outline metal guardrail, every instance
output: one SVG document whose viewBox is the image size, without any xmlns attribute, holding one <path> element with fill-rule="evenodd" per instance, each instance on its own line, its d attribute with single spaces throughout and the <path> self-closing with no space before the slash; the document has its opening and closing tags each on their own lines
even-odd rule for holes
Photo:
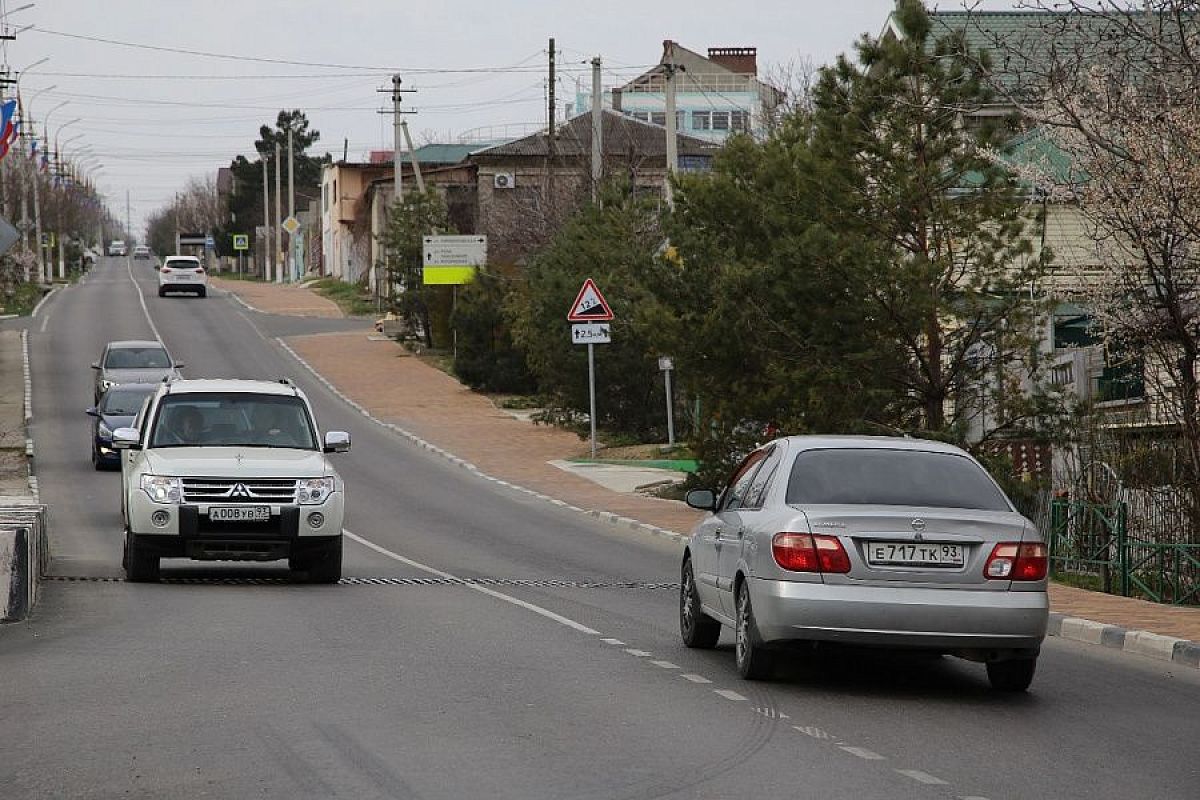
<svg viewBox="0 0 1200 800">
<path fill-rule="evenodd" d="M 1051 574 L 1060 577 L 1068 576 L 1094 581 L 1103 592 L 1144 598 L 1155 602 L 1176 605 L 1200 605 L 1200 543 L 1162 537 L 1149 538 L 1131 533 L 1129 504 L 1123 500 L 1110 505 L 1056 498 L 1051 505 L 1047 537 Z"/>
</svg>

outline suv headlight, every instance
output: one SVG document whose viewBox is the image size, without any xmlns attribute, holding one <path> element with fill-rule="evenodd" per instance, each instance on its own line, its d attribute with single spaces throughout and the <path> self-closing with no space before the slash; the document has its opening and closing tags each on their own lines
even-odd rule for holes
<svg viewBox="0 0 1200 800">
<path fill-rule="evenodd" d="M 310 505 L 323 503 L 335 489 L 333 477 L 323 477 L 319 478 L 299 480 L 297 487 L 297 500 L 300 505 Z"/>
<path fill-rule="evenodd" d="M 141 478 L 141 487 L 153 501 L 160 503 L 179 503 L 182 499 L 182 486 L 180 478 L 145 474 Z"/>
<path fill-rule="evenodd" d="M 112 436 L 112 430 L 102 420 L 98 425 L 98 434 L 101 439 L 107 440 L 111 440 Z"/>
</svg>

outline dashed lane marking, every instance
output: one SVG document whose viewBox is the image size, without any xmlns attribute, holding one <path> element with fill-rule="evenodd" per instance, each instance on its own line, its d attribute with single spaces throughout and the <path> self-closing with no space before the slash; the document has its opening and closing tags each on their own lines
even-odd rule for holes
<svg viewBox="0 0 1200 800">
<path fill-rule="evenodd" d="M 814 726 L 802 726 L 794 725 L 793 729 L 803 734 L 816 739 L 825 740 L 832 740 L 835 738 L 828 732 L 821 728 Z"/>
<path fill-rule="evenodd" d="M 131 263 L 128 259 L 126 265 L 129 278 L 133 285 L 137 293 L 140 304 L 146 319 L 154 335 L 155 339 L 162 343 L 162 338 L 149 312 L 144 295 L 133 274 Z"/>
<path fill-rule="evenodd" d="M 696 674 L 682 674 L 680 677 L 693 683 L 700 684 L 712 684 L 711 680 Z"/>
<path fill-rule="evenodd" d="M 714 693 L 726 699 L 733 701 L 744 701 L 748 699 L 746 697 L 732 690 L 724 689 L 715 689 Z"/>
<path fill-rule="evenodd" d="M 636 657 L 643 658 L 648 657 L 652 655 L 650 652 L 638 649 L 632 648 L 626 648 L 624 652 Z"/>
<path fill-rule="evenodd" d="M 626 643 L 621 640 L 613 638 L 605 638 L 601 640 L 603 643 L 615 646 L 622 646 Z"/>
<path fill-rule="evenodd" d="M 885 757 L 879 754 L 865 748 L 849 746 L 839 745 L 840 749 L 846 752 L 866 760 L 885 760 Z"/>
<path fill-rule="evenodd" d="M 660 668 L 670 670 L 679 669 L 679 666 L 671 662 L 663 660 L 654 660 L 649 663 Z"/>
<path fill-rule="evenodd" d="M 923 784 L 930 785 L 947 785 L 948 782 L 930 774 L 919 770 L 905 770 L 897 769 L 896 772 Z"/>
</svg>

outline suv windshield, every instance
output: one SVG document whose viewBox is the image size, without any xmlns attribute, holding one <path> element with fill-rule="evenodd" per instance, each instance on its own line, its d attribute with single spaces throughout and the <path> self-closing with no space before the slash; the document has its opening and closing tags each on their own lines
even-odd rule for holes
<svg viewBox="0 0 1200 800">
<path fill-rule="evenodd" d="M 166 268 L 195 270 L 200 267 L 200 263 L 197 261 L 172 259 L 173 260 L 167 260 L 164 265 Z"/>
<path fill-rule="evenodd" d="M 165 350 L 160 347 L 123 347 L 111 349 L 106 358 L 104 365 L 105 369 L 168 369 L 171 365 L 170 360 Z"/>
<path fill-rule="evenodd" d="M 185 393 L 164 396 L 159 405 L 149 447 L 234 446 L 316 449 L 316 436 L 305 404 L 299 397 L 293 396 L 244 393 Z"/>
<path fill-rule="evenodd" d="M 132 416 L 137 414 L 146 398 L 155 391 L 155 387 L 135 388 L 127 388 L 115 387 L 107 391 L 101 403 L 100 410 L 103 414 L 125 416 Z"/>
<path fill-rule="evenodd" d="M 967 458 L 955 454 L 920 451 L 875 449 L 831 449 L 804 452 L 798 455 L 792 467 L 785 502 L 797 505 L 822 504 L 887 505 L 1007 511 L 1012 510 L 1004 496 L 980 467 Z"/>
</svg>

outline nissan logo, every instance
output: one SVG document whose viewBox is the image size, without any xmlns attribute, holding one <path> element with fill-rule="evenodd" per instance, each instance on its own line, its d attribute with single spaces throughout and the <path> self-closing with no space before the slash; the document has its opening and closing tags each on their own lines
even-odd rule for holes
<svg viewBox="0 0 1200 800">
<path fill-rule="evenodd" d="M 922 519 L 918 518 L 911 521 L 911 526 L 913 530 L 918 532 L 922 531 L 926 529 L 926 522 Z"/>
</svg>

